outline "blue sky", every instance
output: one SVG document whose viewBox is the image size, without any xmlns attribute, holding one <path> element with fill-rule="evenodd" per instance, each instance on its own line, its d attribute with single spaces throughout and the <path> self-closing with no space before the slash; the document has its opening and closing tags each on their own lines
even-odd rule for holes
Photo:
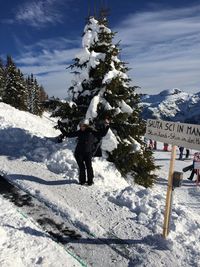
<svg viewBox="0 0 200 267">
<path fill-rule="evenodd" d="M 12 55 L 19 68 L 26 74 L 33 73 L 44 87 L 49 96 L 65 97 L 67 89 L 70 85 L 71 77 L 70 71 L 66 69 L 74 57 L 81 48 L 81 37 L 90 6 L 91 14 L 103 4 L 110 8 L 109 25 L 113 31 L 117 31 L 116 42 L 121 41 L 121 59 L 129 63 L 130 70 L 129 74 L 133 84 L 141 87 L 139 92 L 144 93 L 154 94 L 166 89 L 179 88 L 189 93 L 200 92 L 200 1 L 186 0 L 152 1 L 132 0 L 21 0 L 0 0 L 0 57 L 4 59 L 8 53 Z"/>
</svg>

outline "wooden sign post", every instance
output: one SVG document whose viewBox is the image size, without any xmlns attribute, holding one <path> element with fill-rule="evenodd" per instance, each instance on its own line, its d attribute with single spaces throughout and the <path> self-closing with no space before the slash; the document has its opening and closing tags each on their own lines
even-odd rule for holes
<svg viewBox="0 0 200 267">
<path fill-rule="evenodd" d="M 168 177 L 168 185 L 166 199 L 165 213 L 164 218 L 163 233 L 163 237 L 166 238 L 169 233 L 170 216 L 171 216 L 172 201 L 173 185 L 173 177 L 174 167 L 176 155 L 176 147 L 174 144 L 172 147 L 171 156 L 169 172 Z"/>
<path fill-rule="evenodd" d="M 200 150 L 200 125 L 189 124 L 174 122 L 158 120 L 153 120 L 149 119 L 147 122 L 146 132 L 145 136 L 150 139 L 161 142 L 165 143 L 172 144 L 172 148 L 170 164 L 169 170 L 168 181 L 168 185 L 166 199 L 166 204 L 164 218 L 163 233 L 163 237 L 166 238 L 169 233 L 170 220 L 172 204 L 173 188 L 173 178 L 175 161 L 176 153 L 176 146 L 184 146 L 182 147 L 198 150 Z"/>
</svg>

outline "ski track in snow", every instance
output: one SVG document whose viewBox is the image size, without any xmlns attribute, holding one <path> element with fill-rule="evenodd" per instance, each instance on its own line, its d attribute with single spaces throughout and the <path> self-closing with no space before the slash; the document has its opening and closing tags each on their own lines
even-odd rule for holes
<svg viewBox="0 0 200 267">
<path fill-rule="evenodd" d="M 198 210 L 200 206 L 200 187 L 196 187 L 193 183 L 185 179 L 181 188 L 175 189 L 170 234 L 167 240 L 163 240 L 161 236 L 162 231 L 170 153 L 162 151 L 161 143 L 155 154 L 156 164 L 161 165 L 161 169 L 158 172 L 159 178 L 153 189 L 146 189 L 137 185 L 131 186 L 124 180 L 112 164 L 103 159 L 95 159 L 93 163 L 95 174 L 95 184 L 91 187 L 78 185 L 77 177 L 78 175 L 76 162 L 73 156 L 74 139 L 65 140 L 63 144 L 57 144 L 50 139 L 60 133 L 53 129 L 53 122 L 45 118 L 40 118 L 14 109 L 0 102 L 0 166 L 1 174 L 6 174 L 7 178 L 24 190 L 44 202 L 61 217 L 76 228 L 84 232 L 87 238 L 81 242 L 89 242 L 88 237 L 92 237 L 92 245 L 88 253 L 80 246 L 81 254 L 85 256 L 84 260 L 91 266 L 123 266 L 148 266 L 152 267 L 163 266 L 183 267 L 190 266 L 198 267 L 200 263 L 200 216 Z M 5 254 L 8 250 L 3 240 L 12 238 L 16 234 L 16 230 L 5 232 L 6 227 L 2 224 L 0 228 L 1 239 L 0 246 Z M 30 266 L 25 253 L 22 255 L 14 254 L 19 262 L 14 266 Z M 176 161 L 175 170 L 181 171 L 183 167 L 189 165 L 192 161 Z M 50 259 L 46 265 L 38 258 L 40 266 L 53 266 L 56 261 Z M 33 246 L 32 254 L 36 253 Z M 24 262 L 20 265 L 21 257 Z M 1 210 L 1 217 L 5 216 Z M 187 178 L 187 172 L 183 178 Z M 97 261 L 98 256 L 101 260 Z M 98 244 L 100 240 L 102 245 Z"/>
</svg>

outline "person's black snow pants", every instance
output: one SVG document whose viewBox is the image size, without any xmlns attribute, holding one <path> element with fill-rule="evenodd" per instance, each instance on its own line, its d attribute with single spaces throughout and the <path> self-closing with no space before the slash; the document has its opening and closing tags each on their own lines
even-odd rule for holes
<svg viewBox="0 0 200 267">
<path fill-rule="evenodd" d="M 86 183 L 86 169 L 87 171 L 87 182 L 88 184 L 92 184 L 93 182 L 93 177 L 94 177 L 92 165 L 92 157 L 91 153 L 85 153 L 83 154 L 75 153 L 75 158 L 79 167 L 79 183 L 82 184 Z"/>
</svg>

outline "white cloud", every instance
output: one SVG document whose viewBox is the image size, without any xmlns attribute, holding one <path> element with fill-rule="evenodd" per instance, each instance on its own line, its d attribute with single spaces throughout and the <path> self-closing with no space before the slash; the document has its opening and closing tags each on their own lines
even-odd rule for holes
<svg viewBox="0 0 200 267">
<path fill-rule="evenodd" d="M 72 45 L 70 43 L 77 44 L 82 42 L 75 40 L 70 40 L 63 38 L 57 38 L 56 40 L 46 39 L 48 40 L 43 40 L 31 46 L 22 46 L 26 50 L 21 51 L 21 55 L 16 58 L 15 60 L 17 64 L 25 75 L 30 75 L 32 72 L 37 79 L 39 83 L 43 85 L 45 89 L 49 96 L 57 96 L 63 98 L 67 96 L 67 90 L 70 86 L 72 77 L 70 69 L 66 69 L 72 62 L 72 60 L 80 49 L 81 48 L 66 48 Z"/>
<path fill-rule="evenodd" d="M 123 46 L 122 53 L 123 59 L 129 63 L 130 68 L 134 69 L 130 71 L 130 75 L 137 84 L 142 87 L 141 91 L 145 93 L 154 93 L 165 89 L 177 87 L 190 92 L 200 91 L 200 30 L 200 18 L 199 16 L 200 6 L 193 7 L 178 9 L 152 11 L 135 14 L 130 16 L 119 25 L 116 29 L 118 33 L 116 37 L 122 40 L 121 45 Z"/>
<path fill-rule="evenodd" d="M 62 21 L 62 17 L 60 13 L 56 10 L 55 5 L 58 0 L 35 0 L 26 3 L 20 7 L 17 11 L 16 16 L 16 20 L 19 22 L 24 23 L 24 22 L 34 27 L 40 28 L 47 25 L 51 24 L 55 24 L 60 22 Z"/>
<path fill-rule="evenodd" d="M 140 93 L 157 93 L 164 89 L 179 88 L 188 92 L 195 92 L 200 91 L 200 16 L 199 18 L 200 5 L 192 8 L 173 10 L 163 10 L 133 14 L 119 24 L 117 28 L 112 30 L 117 30 L 116 38 L 121 40 L 122 50 L 121 59 L 129 63 L 130 70 L 129 75 L 132 79 L 133 83 L 141 87 Z M 71 79 L 70 70 L 65 70 L 72 60 L 79 51 L 81 43 L 81 39 L 71 40 L 62 37 L 62 38 L 43 40 L 30 46 L 19 45 L 23 50 L 18 58 L 16 58 L 16 62 L 25 74 L 33 73 L 44 86 L 48 94 L 62 97 L 66 97 L 66 89 L 70 87 Z"/>
<path fill-rule="evenodd" d="M 69 70 L 66 70 L 65 67 L 67 66 L 64 66 L 64 68 L 57 72 L 51 72 L 44 74 L 46 75 L 38 76 L 36 74 L 38 82 L 44 86 L 45 90 L 49 96 L 53 96 L 62 98 L 66 98 L 67 96 L 67 91 L 71 84 L 72 76 L 72 75 Z"/>
</svg>

